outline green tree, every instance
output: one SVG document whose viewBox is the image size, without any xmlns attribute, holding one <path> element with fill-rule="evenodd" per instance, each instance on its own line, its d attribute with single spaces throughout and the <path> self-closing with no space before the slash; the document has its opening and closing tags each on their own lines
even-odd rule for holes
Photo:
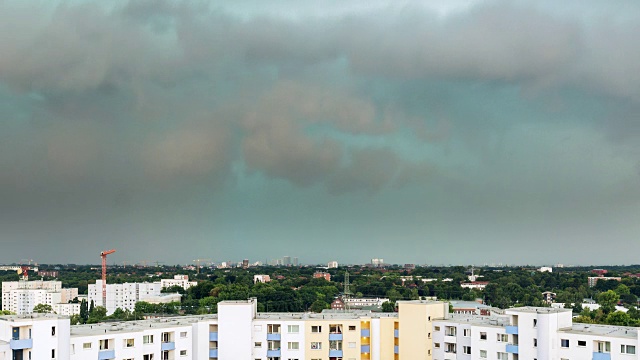
<svg viewBox="0 0 640 360">
<path fill-rule="evenodd" d="M 0 315 L 14 315 L 16 314 L 8 310 L 0 310 Z"/>
<path fill-rule="evenodd" d="M 33 311 L 35 313 L 53 313 L 53 309 L 52 309 L 51 305 L 45 304 L 38 304 L 34 306 Z"/>
<path fill-rule="evenodd" d="M 310 307 L 310 311 L 318 313 L 325 309 L 327 309 L 331 306 L 325 301 L 321 300 L 316 300 L 316 301 L 312 303 Z"/>
<path fill-rule="evenodd" d="M 391 313 L 391 312 L 395 312 L 395 303 L 388 301 L 387 301 L 382 304 L 382 312 Z"/>
<path fill-rule="evenodd" d="M 79 314 L 73 314 L 75 315 L 71 315 L 70 320 L 70 324 L 72 325 L 76 325 L 80 324 L 82 319 L 81 318 Z"/>
<path fill-rule="evenodd" d="M 620 299 L 619 295 L 613 290 L 609 290 L 599 294 L 597 298 L 597 303 L 600 304 L 602 311 L 606 314 L 613 312 Z"/>
<path fill-rule="evenodd" d="M 89 313 L 92 313 L 94 311 L 95 307 L 95 305 L 94 300 L 91 300 L 89 308 Z"/>
<path fill-rule="evenodd" d="M 101 306 L 95 306 L 93 310 L 93 311 L 90 312 L 89 317 L 87 323 L 97 323 L 102 321 L 106 319 L 107 315 L 106 317 L 107 309 Z"/>
<path fill-rule="evenodd" d="M 81 323 L 86 323 L 88 319 L 89 315 L 89 311 L 88 306 L 86 299 L 82 299 L 81 303 L 80 304 L 80 314 L 79 314 L 81 321 Z"/>
<path fill-rule="evenodd" d="M 611 325 L 626 326 L 635 326 L 637 322 L 633 320 L 628 314 L 621 311 L 614 311 L 609 314 L 606 318 L 606 323 Z"/>
</svg>

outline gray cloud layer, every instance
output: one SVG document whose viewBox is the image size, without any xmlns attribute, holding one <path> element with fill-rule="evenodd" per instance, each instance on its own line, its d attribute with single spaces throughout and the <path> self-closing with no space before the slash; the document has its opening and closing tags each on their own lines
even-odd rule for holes
<svg viewBox="0 0 640 360">
<path fill-rule="evenodd" d="M 580 238 L 590 233 L 587 224 L 608 219 L 596 207 L 603 206 L 621 219 L 629 216 L 640 195 L 637 181 L 640 126 L 640 48 L 636 40 L 640 22 L 640 7 L 632 2 L 621 2 L 602 10 L 597 3 L 569 3 L 564 8 L 544 3 L 486 2 L 442 11 L 413 2 L 399 3 L 376 2 L 369 7 L 350 7 L 329 1 L 316 5 L 289 3 L 284 11 L 250 2 L 210 3 L 161 1 L 86 2 L 39 6 L 32 3 L 0 1 L 0 190 L 3 237 L 10 244 L 28 239 L 45 244 L 72 246 L 88 241 L 94 246 L 70 261 L 86 262 L 113 230 L 120 238 L 139 239 L 135 246 L 121 239 L 116 245 L 141 247 L 150 242 L 169 246 L 177 235 L 202 246 L 219 246 L 233 238 L 252 245 L 263 231 L 269 238 L 307 236 L 311 239 L 335 237 L 327 228 L 276 230 L 302 221 L 296 203 L 318 208 L 306 215 L 317 221 L 342 208 L 354 217 L 353 225 L 336 226 L 343 241 L 363 237 L 352 228 L 388 221 L 389 225 L 374 235 L 378 251 L 391 251 L 391 256 L 414 256 L 416 262 L 434 261 L 384 248 L 385 240 L 402 230 L 404 241 L 426 251 L 437 236 L 457 246 L 491 240 L 494 247 L 527 230 L 527 239 Z M 620 244 L 630 240 L 637 226 L 630 220 L 617 229 Z M 268 224 L 261 223 L 281 203 L 293 213 Z M 10 262 L 28 250 L 13 244 L 0 260 Z M 502 224 L 480 236 L 475 228 L 480 219 Z M 367 201 L 391 209 L 392 215 L 369 214 Z M 158 252 L 152 255 L 176 262 L 194 252 L 185 250 L 170 256 Z M 420 222 L 431 224 L 431 230 L 402 220 L 421 213 Z M 66 255 L 44 251 L 40 256 L 66 262 Z M 244 250 L 230 247 L 224 256 L 241 257 Z M 322 262 L 331 252 L 308 256 Z M 293 245 L 284 241 L 275 256 Z M 465 255 L 460 261 L 474 261 L 473 255 Z M 420 202 L 406 201 L 407 192 Z M 469 223 L 452 230 L 458 222 Z"/>
</svg>

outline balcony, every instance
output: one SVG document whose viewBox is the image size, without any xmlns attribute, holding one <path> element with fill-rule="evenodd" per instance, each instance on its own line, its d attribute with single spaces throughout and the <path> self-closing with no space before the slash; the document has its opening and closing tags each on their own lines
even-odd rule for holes
<svg viewBox="0 0 640 360">
<path fill-rule="evenodd" d="M 33 347 L 33 340 L 31 339 L 11 339 L 10 342 L 10 348 L 13 350 L 17 350 L 28 349 Z"/>
<path fill-rule="evenodd" d="M 609 353 L 598 352 L 594 352 L 593 355 L 593 360 L 611 360 L 611 354 Z"/>
<path fill-rule="evenodd" d="M 210 332 L 209 335 L 209 341 L 218 341 L 218 332 Z"/>
<path fill-rule="evenodd" d="M 506 326 L 506 334 L 514 335 L 518 335 L 518 326 Z"/>
<path fill-rule="evenodd" d="M 398 329 L 394 329 L 394 338 L 398 338 L 399 336 L 399 331 Z"/>
<path fill-rule="evenodd" d="M 342 358 L 343 356 L 343 351 L 341 350 L 329 350 L 329 357 L 338 357 Z"/>
<path fill-rule="evenodd" d="M 209 349 L 209 358 L 218 358 L 218 349 Z"/>
<path fill-rule="evenodd" d="M 98 360 L 104 360 L 115 359 L 115 350 L 100 350 L 98 353 Z"/>
<path fill-rule="evenodd" d="M 161 351 L 168 351 L 175 350 L 175 342 L 162 342 L 161 345 Z"/>
<path fill-rule="evenodd" d="M 368 353 L 372 352 L 370 350 L 370 345 L 361 345 L 361 353 Z"/>
<path fill-rule="evenodd" d="M 343 334 L 340 333 L 339 335 L 338 333 L 332 334 L 330 332 L 329 336 L 329 340 L 343 340 Z"/>
<path fill-rule="evenodd" d="M 509 353 L 514 354 L 518 354 L 518 345 L 511 344 L 507 344 L 506 347 L 506 352 Z"/>
<path fill-rule="evenodd" d="M 267 336 L 267 340 L 280 341 L 281 339 L 281 334 L 279 333 L 268 333 Z"/>
<path fill-rule="evenodd" d="M 269 349 L 268 351 L 267 349 L 267 357 L 280 357 L 281 355 L 281 350 L 279 349 L 272 349 L 274 350 Z"/>
<path fill-rule="evenodd" d="M 368 329 L 361 329 L 361 337 L 370 337 L 370 330 Z"/>
<path fill-rule="evenodd" d="M 399 354 L 399 347 L 400 346 L 396 345 L 394 347 L 394 354 Z"/>
</svg>

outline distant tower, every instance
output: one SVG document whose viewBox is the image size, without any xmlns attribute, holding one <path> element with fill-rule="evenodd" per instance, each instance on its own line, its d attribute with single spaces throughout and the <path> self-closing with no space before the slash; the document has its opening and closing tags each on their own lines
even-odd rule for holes
<svg viewBox="0 0 640 360">
<path fill-rule="evenodd" d="M 351 294 L 350 288 L 349 275 L 348 271 L 345 271 L 344 281 L 343 300 L 345 308 L 345 310 L 350 310 L 350 304 L 348 300 Z"/>
</svg>

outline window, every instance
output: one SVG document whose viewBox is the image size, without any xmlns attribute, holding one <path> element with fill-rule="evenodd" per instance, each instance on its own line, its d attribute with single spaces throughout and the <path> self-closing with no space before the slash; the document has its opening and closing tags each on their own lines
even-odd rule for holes
<svg viewBox="0 0 640 360">
<path fill-rule="evenodd" d="M 508 342 L 508 335 L 506 334 L 497 334 L 497 341 L 500 342 Z"/>
<path fill-rule="evenodd" d="M 55 349 L 52 349 L 51 352 L 51 358 L 54 359 L 55 359 Z"/>
<path fill-rule="evenodd" d="M 311 328 L 311 332 L 314 333 L 320 333 L 322 331 L 321 326 L 312 326 Z"/>
<path fill-rule="evenodd" d="M 356 342 L 349 342 L 348 345 L 349 348 L 356 348 Z"/>
<path fill-rule="evenodd" d="M 143 360 L 154 360 L 154 354 L 146 354 L 144 355 L 143 356 Z"/>
<path fill-rule="evenodd" d="M 268 324 L 267 327 L 267 333 L 270 334 L 279 334 L 280 332 L 280 324 Z"/>
<path fill-rule="evenodd" d="M 255 348 L 261 348 L 262 345 L 261 342 L 255 342 L 254 345 Z"/>
<path fill-rule="evenodd" d="M 71 344 L 70 351 L 70 352 L 72 355 L 75 354 L 75 344 Z"/>
<path fill-rule="evenodd" d="M 497 355 L 497 359 L 500 360 L 508 360 L 508 354 L 503 352 L 498 352 Z"/>
<path fill-rule="evenodd" d="M 536 327 L 537 325 L 537 319 L 533 319 L 533 327 Z"/>
<path fill-rule="evenodd" d="M 134 339 L 125 339 L 124 342 L 124 346 L 125 348 L 129 348 L 134 347 Z"/>
<path fill-rule="evenodd" d="M 463 346 L 463 354 L 467 354 L 470 355 L 471 353 L 471 347 L 469 346 Z"/>
<path fill-rule="evenodd" d="M 335 350 L 342 351 L 342 340 L 330 340 L 329 343 L 329 349 L 331 350 Z"/>
<path fill-rule="evenodd" d="M 445 353 L 456 353 L 456 344 L 454 343 L 445 343 Z"/>
<path fill-rule="evenodd" d="M 184 332 L 180 332 L 180 336 L 181 338 L 185 338 L 187 337 L 187 333 L 186 331 Z"/>
<path fill-rule="evenodd" d="M 440 326 L 435 326 L 434 329 L 434 331 L 440 331 Z"/>
<path fill-rule="evenodd" d="M 349 331 L 354 331 L 356 330 L 356 326 L 354 325 L 349 325 L 348 328 Z"/>
<path fill-rule="evenodd" d="M 537 338 L 534 338 L 533 341 L 533 346 L 536 347 L 537 347 Z"/>
<path fill-rule="evenodd" d="M 154 342 L 153 335 L 144 335 L 143 338 L 143 344 L 152 344 Z"/>
<path fill-rule="evenodd" d="M 105 339 L 99 341 L 99 349 L 102 350 L 108 350 L 109 348 L 109 340 Z"/>
<path fill-rule="evenodd" d="M 586 347 L 586 341 L 582 340 L 578 340 L 577 345 L 577 346 L 582 347 Z"/>
<path fill-rule="evenodd" d="M 180 356 L 187 356 L 187 350 L 180 350 Z"/>
<path fill-rule="evenodd" d="M 280 350 L 281 348 L 281 341 L 277 340 L 269 340 L 268 343 L 268 350 Z"/>
<path fill-rule="evenodd" d="M 439 349 L 440 347 L 440 343 L 434 343 L 434 348 Z"/>
<path fill-rule="evenodd" d="M 487 333 L 485 332 L 480 332 L 480 340 L 487 340 Z"/>
<path fill-rule="evenodd" d="M 163 332 L 161 335 L 161 342 L 163 343 L 167 343 L 172 342 L 172 333 L 170 332 Z"/>
<path fill-rule="evenodd" d="M 594 345 L 594 351 L 598 352 L 599 353 L 610 353 L 611 349 L 611 343 L 607 341 L 596 341 Z"/>
<path fill-rule="evenodd" d="M 561 347 L 564 348 L 569 348 L 569 340 L 567 339 L 561 339 Z"/>
<path fill-rule="evenodd" d="M 471 329 L 463 329 L 463 336 L 468 337 L 472 336 L 471 335 Z"/>
<path fill-rule="evenodd" d="M 288 333 L 299 333 L 299 325 L 288 325 Z"/>
<path fill-rule="evenodd" d="M 484 359 L 487 358 L 487 351 L 485 350 L 480 350 L 479 355 L 479 357 Z"/>
<path fill-rule="evenodd" d="M 631 345 L 621 345 L 621 353 L 628 354 L 636 354 L 635 346 Z"/>
<path fill-rule="evenodd" d="M 288 350 L 299 350 L 299 342 L 288 342 Z"/>
<path fill-rule="evenodd" d="M 51 328 L 51 335 L 54 336 L 56 335 L 56 328 L 55 326 Z"/>
<path fill-rule="evenodd" d="M 90 342 L 86 342 L 88 343 L 83 343 L 83 349 L 91 349 L 92 347 L 92 343 Z"/>
<path fill-rule="evenodd" d="M 311 350 L 321 350 L 322 348 L 322 343 L 320 342 L 311 342 Z"/>
<path fill-rule="evenodd" d="M 330 334 L 341 334 L 342 332 L 342 325 L 330 324 L 329 326 L 329 330 Z"/>
<path fill-rule="evenodd" d="M 456 327 L 451 326 L 447 326 L 446 328 L 445 326 L 445 335 L 448 336 L 456 336 L 457 331 Z"/>
</svg>

